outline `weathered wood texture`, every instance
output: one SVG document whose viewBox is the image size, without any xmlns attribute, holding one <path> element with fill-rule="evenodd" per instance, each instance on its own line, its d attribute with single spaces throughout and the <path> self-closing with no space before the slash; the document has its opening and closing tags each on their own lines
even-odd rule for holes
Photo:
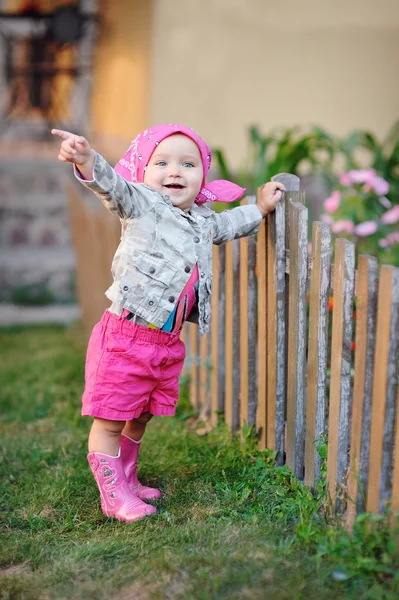
<svg viewBox="0 0 399 600">
<path fill-rule="evenodd" d="M 351 413 L 351 383 L 350 379 L 353 311 L 354 276 L 355 258 L 354 244 L 344 239 L 337 239 L 335 247 L 334 301 L 332 333 L 330 397 L 329 408 L 328 457 L 327 462 L 327 481 L 330 495 L 334 504 L 337 491 L 337 484 L 343 484 L 348 466 L 349 436 L 349 429 Z"/>
<path fill-rule="evenodd" d="M 219 311 L 219 304 L 220 288 L 219 283 L 220 265 L 219 246 L 213 246 L 213 293 L 211 302 L 212 312 L 211 345 L 212 345 L 211 356 L 212 360 L 211 369 L 211 400 L 210 419 L 212 425 L 217 425 L 218 411 L 220 411 L 220 398 L 219 381 L 221 366 L 219 363 L 219 345 L 220 331 L 223 330 L 223 322 L 220 322 Z"/>
<path fill-rule="evenodd" d="M 357 512 L 365 509 L 364 500 L 367 488 L 368 476 L 368 462 L 370 443 L 371 409 L 372 389 L 375 351 L 376 317 L 378 274 L 378 262 L 375 257 L 360 255 L 358 263 L 358 280 L 356 304 L 356 327 L 355 342 L 356 346 L 355 361 L 355 372 L 353 398 L 350 462 L 350 468 L 348 478 L 348 493 L 347 524 L 352 527 Z"/>
<path fill-rule="evenodd" d="M 305 425 L 305 374 L 306 352 L 306 300 L 307 278 L 307 208 L 296 202 L 291 202 L 289 207 L 290 235 L 289 239 L 291 263 L 289 307 L 288 355 L 287 368 L 287 439 L 286 460 L 287 464 L 297 477 L 302 479 L 304 475 Z"/>
<path fill-rule="evenodd" d="M 226 261 L 225 274 L 226 296 L 225 305 L 226 309 L 225 314 L 225 402 L 224 413 L 226 422 L 233 431 L 234 421 L 234 411 L 233 406 L 234 398 L 233 376 L 234 362 L 234 347 L 233 349 L 234 338 L 234 248 L 233 241 L 226 244 Z"/>
<path fill-rule="evenodd" d="M 373 382 L 370 441 L 369 468 L 367 494 L 367 510 L 374 512 L 383 509 L 390 492 L 390 479 L 392 475 L 394 428 L 396 419 L 396 400 L 398 384 L 399 315 L 399 270 L 389 266 L 381 266 L 378 295 L 376 343 Z"/>
<path fill-rule="evenodd" d="M 263 450 L 267 447 L 267 416 L 266 412 L 267 400 L 267 383 L 268 375 L 267 352 L 267 296 L 268 292 L 267 285 L 268 278 L 267 277 L 267 234 L 266 221 L 262 220 L 257 238 L 257 261 L 256 265 L 257 275 L 257 299 L 258 331 L 258 342 L 257 346 L 258 356 L 258 385 L 257 402 L 256 425 L 258 433 L 259 448 Z"/>
<path fill-rule="evenodd" d="M 254 235 L 247 238 L 248 248 L 248 328 L 248 406 L 247 421 L 249 426 L 256 425 L 257 391 L 257 297 L 256 264 L 256 240 Z M 252 204 L 256 203 L 256 196 L 248 196 L 248 203 Z"/>
<path fill-rule="evenodd" d="M 110 270 L 113 256 L 119 242 L 120 234 L 120 222 L 103 207 L 99 207 L 86 200 L 77 186 L 71 183 L 67 189 L 71 230 L 77 261 L 77 293 L 83 317 L 83 323 L 87 331 L 89 332 L 110 303 L 104 294 L 112 281 Z"/>
<path fill-rule="evenodd" d="M 240 362 L 240 426 L 242 427 L 248 423 L 249 384 L 249 375 L 248 371 L 249 359 L 249 332 L 248 328 L 249 312 L 249 277 L 248 244 L 248 238 L 245 237 L 240 240 L 239 284 L 240 308 L 240 339 L 239 350 L 240 354 L 239 358 Z M 243 206 L 247 205 L 247 198 L 240 203 Z"/>
<path fill-rule="evenodd" d="M 313 266 L 311 274 L 309 310 L 308 378 L 307 408 L 306 415 L 305 462 L 305 482 L 309 487 L 314 487 L 316 482 L 321 476 L 321 460 L 316 446 L 326 432 L 326 386 L 328 343 L 328 306 L 330 279 L 329 281 L 331 253 L 331 235 L 330 228 L 323 223 L 315 222 L 312 227 L 312 256 Z"/>
</svg>

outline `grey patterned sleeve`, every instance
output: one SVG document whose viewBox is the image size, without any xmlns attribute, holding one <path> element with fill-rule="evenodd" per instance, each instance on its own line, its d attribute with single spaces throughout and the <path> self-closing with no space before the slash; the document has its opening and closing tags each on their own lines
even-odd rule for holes
<svg viewBox="0 0 399 600">
<path fill-rule="evenodd" d="M 214 223 L 213 244 L 220 244 L 242 237 L 255 234 L 258 230 L 263 218 L 257 206 L 253 204 L 248 206 L 237 207 L 231 210 L 227 210 L 220 213 L 214 213 L 213 218 Z"/>
<path fill-rule="evenodd" d="M 148 211 L 156 200 L 156 193 L 147 186 L 143 184 L 132 183 L 128 182 L 115 171 L 111 166 L 100 154 L 96 153 L 93 169 L 93 180 L 87 180 L 83 179 L 79 176 L 79 172 L 75 168 L 75 176 L 82 185 L 94 192 L 96 196 L 100 199 L 107 209 L 121 218 L 131 218 L 138 217 Z"/>
</svg>

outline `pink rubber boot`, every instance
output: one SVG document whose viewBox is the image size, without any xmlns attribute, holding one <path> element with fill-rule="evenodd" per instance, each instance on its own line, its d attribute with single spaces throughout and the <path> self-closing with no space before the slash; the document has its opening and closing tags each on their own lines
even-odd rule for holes
<svg viewBox="0 0 399 600">
<path fill-rule="evenodd" d="M 131 491 L 139 498 L 146 501 L 160 499 L 162 494 L 158 489 L 145 486 L 139 482 L 137 472 L 137 463 L 140 450 L 140 441 L 136 441 L 122 433 L 120 442 L 121 446 L 121 457 L 124 470 L 126 474 L 126 478 L 129 484 Z"/>
<path fill-rule="evenodd" d="M 141 501 L 131 490 L 128 484 L 120 456 L 120 450 L 118 456 L 114 457 L 104 454 L 96 452 L 89 453 L 87 457 L 91 469 L 95 478 L 101 494 L 101 507 L 105 516 L 110 517 L 114 517 L 119 520 L 129 523 L 143 518 L 149 515 L 156 513 L 156 508 Z"/>
</svg>

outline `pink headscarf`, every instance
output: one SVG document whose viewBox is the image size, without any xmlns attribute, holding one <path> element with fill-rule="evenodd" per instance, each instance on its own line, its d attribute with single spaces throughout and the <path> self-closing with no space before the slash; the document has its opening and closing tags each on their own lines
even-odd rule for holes
<svg viewBox="0 0 399 600">
<path fill-rule="evenodd" d="M 115 166 L 115 170 L 129 182 L 144 183 L 144 178 L 145 170 L 155 149 L 160 142 L 171 135 L 178 133 L 184 134 L 195 142 L 199 149 L 202 162 L 204 175 L 201 190 L 196 199 L 197 204 L 200 204 L 211 201 L 230 202 L 237 200 L 244 194 L 245 189 L 231 182 L 224 180 L 215 180 L 206 184 L 206 179 L 211 163 L 211 150 L 202 138 L 193 129 L 183 126 L 171 124 L 156 126 L 146 130 L 138 135 L 132 142 L 128 150 Z"/>
</svg>

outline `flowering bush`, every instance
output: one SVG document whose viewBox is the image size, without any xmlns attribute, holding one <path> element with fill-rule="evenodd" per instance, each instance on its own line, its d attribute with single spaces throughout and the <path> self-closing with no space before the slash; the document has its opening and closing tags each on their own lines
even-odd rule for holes
<svg viewBox="0 0 399 600">
<path fill-rule="evenodd" d="M 330 225 L 333 233 L 338 234 L 355 242 L 357 254 L 364 253 L 378 256 L 380 263 L 384 263 L 399 266 L 399 204 L 393 204 L 387 197 L 389 190 L 389 185 L 387 181 L 378 175 L 374 168 L 359 170 L 352 170 L 342 174 L 339 181 L 339 185 L 324 202 L 325 213 L 321 216 L 321 220 Z"/>
</svg>

